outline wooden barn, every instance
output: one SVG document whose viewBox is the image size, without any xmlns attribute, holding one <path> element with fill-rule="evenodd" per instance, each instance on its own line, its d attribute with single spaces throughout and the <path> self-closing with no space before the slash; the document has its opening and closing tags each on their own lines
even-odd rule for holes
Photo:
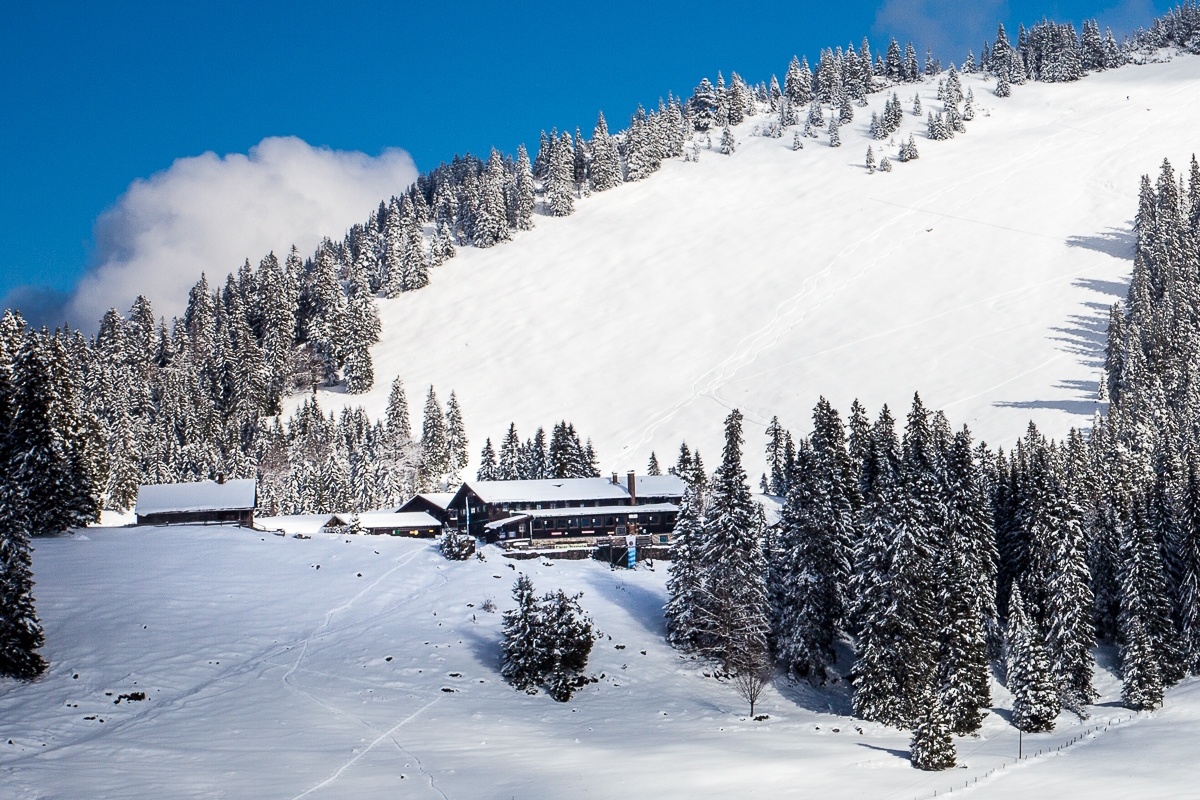
<svg viewBox="0 0 1200 800">
<path fill-rule="evenodd" d="M 233 523 L 249 527 L 253 526 L 257 497 L 256 481 L 252 479 L 226 480 L 222 477 L 215 481 L 204 481 L 189 483 L 146 485 L 140 486 L 136 506 L 137 524 L 144 525 Z"/>
<path fill-rule="evenodd" d="M 415 495 L 396 510 L 398 512 L 422 512 L 430 515 L 443 525 L 447 522 L 447 508 L 456 495 L 452 492 L 444 493 L 421 493 Z"/>
</svg>

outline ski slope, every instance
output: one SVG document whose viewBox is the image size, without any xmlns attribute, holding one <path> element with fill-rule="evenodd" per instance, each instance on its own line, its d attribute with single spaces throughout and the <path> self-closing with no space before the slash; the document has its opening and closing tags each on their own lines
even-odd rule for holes
<svg viewBox="0 0 1200 800">
<path fill-rule="evenodd" d="M 1024 753 L 1044 753 L 1016 763 L 1017 733 L 1007 722 L 1008 696 L 1000 687 L 980 737 L 955 739 L 962 768 L 930 775 L 910 768 L 907 733 L 848 718 L 846 692 L 774 684 L 756 710 L 769 718 L 754 722 L 731 685 L 703 676 L 704 667 L 667 648 L 663 635 L 666 565 L 616 572 L 594 562 L 509 562 L 489 546 L 485 561 L 446 562 L 428 541 L 384 537 L 316 535 L 307 541 L 227 527 L 88 529 L 85 534 L 38 540 L 34 562 L 50 672 L 33 684 L 0 681 L 0 799 L 162 800 L 166 798 L 219 798 L 257 800 L 427 798 L 554 800 L 579 797 L 637 800 L 644 798 L 816 797 L 904 800 L 969 789 L 978 798 L 1087 797 L 1091 800 L 1189 796 L 1195 791 L 1194 744 L 1200 740 L 1200 681 L 1172 688 L 1162 711 L 1140 717 L 1119 706 L 1119 684 L 1107 670 L 1096 675 L 1102 698 L 1086 723 L 1063 714 L 1054 733 L 1025 736 Z M 497 667 L 502 613 L 519 570 L 529 572 L 538 591 L 576 590 L 604 636 L 595 646 L 588 669 L 601 679 L 564 704 L 514 691 L 500 680 Z M 479 608 L 489 596 L 500 608 L 490 615 Z M 140 690 L 146 699 L 114 701 Z"/>
<path fill-rule="evenodd" d="M 730 157 L 702 147 L 699 163 L 669 162 L 650 179 L 581 199 L 570 218 L 537 217 L 537 228 L 487 251 L 467 247 L 433 274 L 430 288 L 381 303 L 382 341 L 375 347 L 376 389 L 362 397 L 323 393 L 323 404 L 361 403 L 374 415 L 382 412 L 393 376 L 405 379 L 414 413 L 431 383 L 443 400 L 453 388 L 463 406 L 473 455 L 515 421 L 523 437 L 564 417 L 595 441 L 605 469 L 643 468 L 652 449 L 671 461 L 682 439 L 715 458 L 727 409 L 738 406 L 747 417 L 749 446 L 758 460 L 757 428 L 777 414 L 792 431 L 810 431 L 811 410 L 822 393 L 845 415 L 856 396 L 875 414 L 885 401 L 902 416 L 915 392 L 994 445 L 1012 443 L 1032 420 L 1055 438 L 1092 421 L 1101 366 L 1107 306 L 1124 298 L 1132 250 L 1131 226 L 1141 174 L 1156 173 L 1164 156 L 1186 168 L 1200 119 L 1200 59 L 1183 55 L 1171 61 L 1096 73 L 1077 83 L 1014 86 L 1011 98 L 995 98 L 990 82 L 966 75 L 979 111 L 965 133 L 943 142 L 925 139 L 926 118 L 911 115 L 913 86 L 900 86 L 906 121 L 885 153 L 894 159 L 901 138 L 915 131 L 921 159 L 872 176 L 864 166 L 869 121 L 886 97 L 877 94 L 842 131 L 842 147 L 830 148 L 827 133 L 793 153 L 791 130 L 778 140 L 751 135 L 762 114 L 736 127 L 739 149 Z M 934 81 L 920 85 L 923 110 L 941 110 Z"/>
</svg>

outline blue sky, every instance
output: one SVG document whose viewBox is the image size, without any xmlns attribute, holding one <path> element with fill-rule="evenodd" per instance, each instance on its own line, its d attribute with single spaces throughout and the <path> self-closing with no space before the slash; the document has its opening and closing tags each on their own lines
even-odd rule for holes
<svg viewBox="0 0 1200 800">
<path fill-rule="evenodd" d="M 1011 25 L 1043 16 L 1072 21 L 1094 16 L 1120 33 L 1169 7 L 1160 0 L 1052 3 L 930 0 L 730 3 L 675 2 L 539 3 L 361 3 L 347 0 L 334 4 L 287 2 L 180 4 L 160 3 L 9 3 L 0 32 L 0 103 L 4 120 L 0 133 L 0 297 L 18 285 L 68 291 L 95 261 L 94 224 L 134 181 L 168 169 L 175 159 L 205 153 L 245 153 L 267 136 L 297 136 L 312 145 L 377 155 L 390 146 L 407 150 L 422 171 L 459 152 L 536 142 L 540 128 L 590 129 L 600 108 L 614 127 L 622 127 L 638 103 L 652 104 L 669 90 L 688 93 L 700 77 L 734 69 L 753 82 L 783 72 L 793 52 L 813 56 L 822 48 L 870 37 L 876 48 L 892 33 L 956 62 L 993 33 L 998 18 Z"/>
</svg>

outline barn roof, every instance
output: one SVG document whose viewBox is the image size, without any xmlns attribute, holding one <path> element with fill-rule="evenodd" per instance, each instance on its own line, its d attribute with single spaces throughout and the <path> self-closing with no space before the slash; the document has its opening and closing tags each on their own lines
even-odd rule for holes
<svg viewBox="0 0 1200 800">
<path fill-rule="evenodd" d="M 259 518 L 255 521 L 268 531 L 282 530 L 287 533 L 313 534 L 319 532 L 333 519 L 338 519 L 337 515 L 327 514 L 309 514 L 307 515 L 284 515 Z"/>
<path fill-rule="evenodd" d="M 421 512 L 368 511 L 357 514 L 361 526 L 368 529 L 387 528 L 432 528 L 441 527 L 441 523 L 427 513 Z M 337 515 L 349 525 L 353 518 L 354 514 L 341 514 Z"/>
<path fill-rule="evenodd" d="M 188 483 L 145 485 L 139 487 L 136 512 L 140 516 L 162 513 L 210 511 L 251 510 L 256 507 L 256 481 L 252 479 L 238 479 L 218 483 L 214 481 L 204 481 Z"/>
</svg>

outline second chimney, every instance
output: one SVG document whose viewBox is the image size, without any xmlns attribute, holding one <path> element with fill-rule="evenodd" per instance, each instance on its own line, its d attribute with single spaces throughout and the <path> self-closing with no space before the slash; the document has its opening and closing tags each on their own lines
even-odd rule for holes
<svg viewBox="0 0 1200 800">
<path fill-rule="evenodd" d="M 619 485 L 619 480 L 618 473 L 614 471 L 612 474 L 612 483 L 615 485 Z"/>
<path fill-rule="evenodd" d="M 636 480 L 634 471 L 629 471 L 627 474 L 627 490 L 631 499 L 631 505 L 637 505 Z"/>
</svg>

